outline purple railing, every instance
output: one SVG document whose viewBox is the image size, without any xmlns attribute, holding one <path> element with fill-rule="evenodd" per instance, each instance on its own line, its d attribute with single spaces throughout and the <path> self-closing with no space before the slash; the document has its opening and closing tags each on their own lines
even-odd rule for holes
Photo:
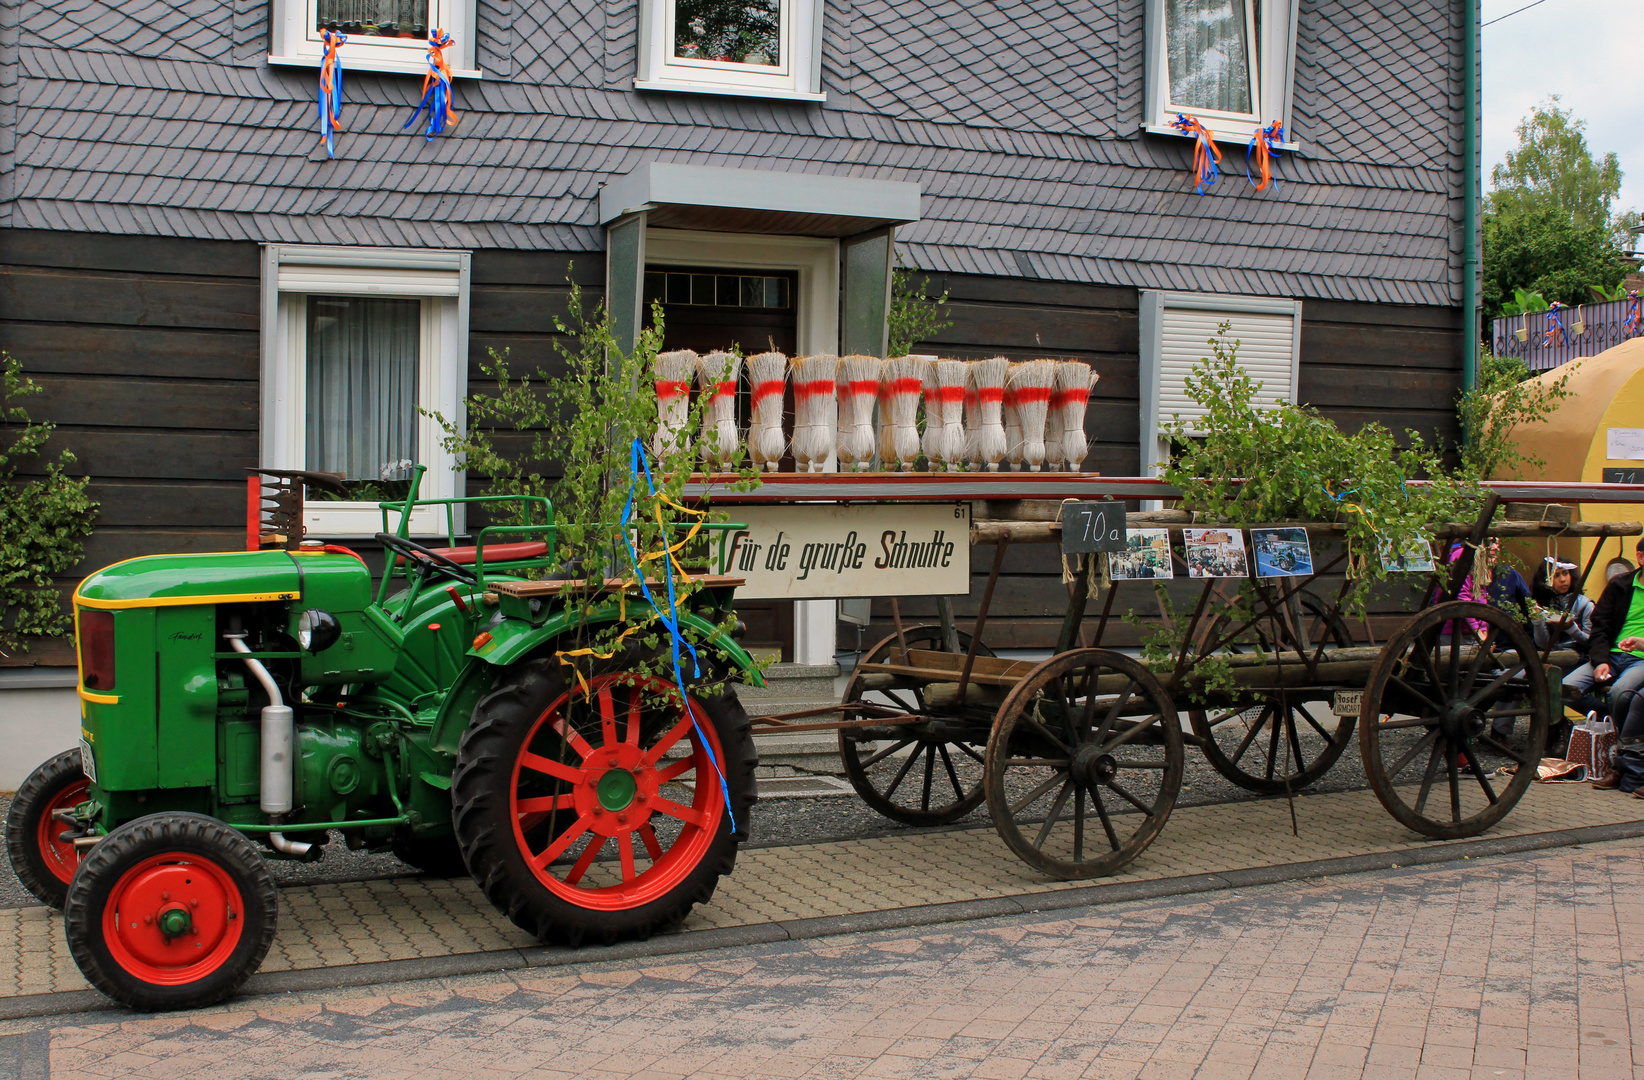
<svg viewBox="0 0 1644 1080">
<path fill-rule="evenodd" d="M 1634 312 L 1631 299 L 1559 308 L 1557 314 L 1563 330 L 1555 323 L 1551 312 L 1536 312 L 1493 319 L 1492 350 L 1495 355 L 1520 358 L 1532 371 L 1545 371 L 1579 358 L 1593 356 L 1642 333 L 1644 327 L 1630 321 Z"/>
</svg>

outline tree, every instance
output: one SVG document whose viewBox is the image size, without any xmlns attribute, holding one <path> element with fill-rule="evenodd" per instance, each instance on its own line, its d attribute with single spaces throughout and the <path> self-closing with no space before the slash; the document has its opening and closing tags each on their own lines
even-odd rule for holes
<svg viewBox="0 0 1644 1080">
<path fill-rule="evenodd" d="M 1493 188 L 1483 223 L 1484 236 L 1482 297 L 1487 318 L 1497 317 L 1516 289 L 1540 294 L 1545 300 L 1571 304 L 1591 300 L 1590 287 L 1614 288 L 1637 264 L 1624 253 L 1630 245 L 1629 228 L 1639 222 L 1635 211 L 1617 212 L 1612 208 L 1623 178 L 1615 152 L 1596 160 L 1585 138 L 1585 123 L 1560 107 L 1556 95 L 1518 124 L 1519 146 L 1491 171 Z"/>
<path fill-rule="evenodd" d="M 1554 95 L 1546 106 L 1538 106 L 1518 124 L 1519 147 L 1507 152 L 1505 161 L 1492 167 L 1492 209 L 1496 211 L 1552 209 L 1579 228 L 1614 228 L 1622 222 L 1612 219 L 1611 207 L 1621 188 L 1622 176 L 1617 155 L 1612 151 L 1595 161 L 1585 137 L 1586 124 L 1559 106 L 1559 97 Z M 1625 242 L 1624 235 L 1612 238 L 1618 243 Z"/>
</svg>

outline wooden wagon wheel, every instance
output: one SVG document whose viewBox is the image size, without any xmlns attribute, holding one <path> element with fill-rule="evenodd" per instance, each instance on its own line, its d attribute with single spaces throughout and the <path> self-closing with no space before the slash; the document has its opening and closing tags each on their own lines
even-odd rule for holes
<svg viewBox="0 0 1644 1080">
<path fill-rule="evenodd" d="M 896 726 L 893 739 L 871 729 L 842 729 L 839 733 L 839 752 L 848 778 L 865 803 L 886 817 L 910 825 L 942 825 L 961 819 L 982 803 L 984 796 L 981 775 L 982 756 L 945 722 L 936 722 Z M 858 673 L 850 679 L 841 698 L 844 704 L 859 702 L 872 693 L 871 703 L 913 714 L 927 714 L 923 686 L 868 690 Z M 942 627 L 926 624 L 905 629 L 907 648 L 941 651 L 944 647 Z M 880 642 L 862 657 L 861 663 L 883 662 L 902 642 L 894 633 Z M 961 649 L 968 649 L 972 636 L 960 631 L 958 639 Z M 995 655 L 983 644 L 977 650 L 979 656 Z"/>
<path fill-rule="evenodd" d="M 1185 746 L 1174 704 L 1156 678 L 1136 660 L 1104 649 L 1079 649 L 1060 654 L 1035 668 L 1012 691 L 998 712 L 986 754 L 986 794 L 994 825 L 1008 846 L 1028 864 L 1060 880 L 1112 874 L 1136 858 L 1153 840 L 1168 819 L 1181 783 Z"/>
<path fill-rule="evenodd" d="M 1530 786 L 1551 719 L 1546 672 L 1531 639 L 1509 611 L 1471 602 L 1446 602 L 1419 613 L 1387 643 L 1370 674 L 1360 713 L 1361 748 L 1370 785 L 1386 809 L 1401 823 L 1421 834 L 1445 840 L 1478 835 L 1502 819 Z M 1529 748 L 1521 754 L 1491 730 L 1494 719 L 1530 716 Z M 1490 778 L 1478 756 L 1487 747 L 1518 765 L 1511 778 Z"/>
<path fill-rule="evenodd" d="M 1204 756 L 1220 774 L 1239 786 L 1263 794 L 1281 794 L 1306 788 L 1324 776 L 1348 746 L 1355 729 L 1355 717 L 1339 718 L 1317 711 L 1317 703 L 1301 700 L 1295 692 L 1282 699 L 1276 694 L 1251 694 L 1223 707 L 1191 709 L 1187 714 L 1194 734 L 1203 740 Z M 1352 633 L 1339 613 L 1315 595 L 1303 591 L 1300 598 L 1308 651 L 1321 646 L 1351 647 Z M 1257 642 L 1270 655 L 1274 648 L 1258 623 L 1225 649 L 1239 654 Z M 1223 614 L 1209 624 L 1205 640 L 1214 641 L 1230 627 L 1230 616 Z"/>
</svg>

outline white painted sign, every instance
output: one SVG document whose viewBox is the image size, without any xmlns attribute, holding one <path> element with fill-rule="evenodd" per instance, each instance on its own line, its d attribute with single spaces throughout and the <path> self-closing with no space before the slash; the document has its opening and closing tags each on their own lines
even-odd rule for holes
<svg viewBox="0 0 1644 1080">
<path fill-rule="evenodd" d="M 788 504 L 780 506 L 746 506 L 727 509 L 728 519 L 748 527 L 729 533 L 727 574 L 747 579 L 737 590 L 737 599 L 806 599 L 967 594 L 970 586 L 969 504 Z"/>
<path fill-rule="evenodd" d="M 1644 460 L 1644 428 L 1613 428 L 1607 428 L 1607 458 L 1613 460 Z"/>
</svg>

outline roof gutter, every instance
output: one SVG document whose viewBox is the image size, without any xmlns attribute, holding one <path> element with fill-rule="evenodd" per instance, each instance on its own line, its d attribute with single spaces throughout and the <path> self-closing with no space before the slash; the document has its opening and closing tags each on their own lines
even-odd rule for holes
<svg viewBox="0 0 1644 1080">
<path fill-rule="evenodd" d="M 1463 391 L 1477 386 L 1480 334 L 1480 195 L 1481 173 L 1480 150 L 1481 96 L 1480 80 L 1481 56 L 1480 0 L 1463 0 L 1463 118 L 1464 134 L 1463 157 L 1464 246 L 1463 255 Z"/>
</svg>

